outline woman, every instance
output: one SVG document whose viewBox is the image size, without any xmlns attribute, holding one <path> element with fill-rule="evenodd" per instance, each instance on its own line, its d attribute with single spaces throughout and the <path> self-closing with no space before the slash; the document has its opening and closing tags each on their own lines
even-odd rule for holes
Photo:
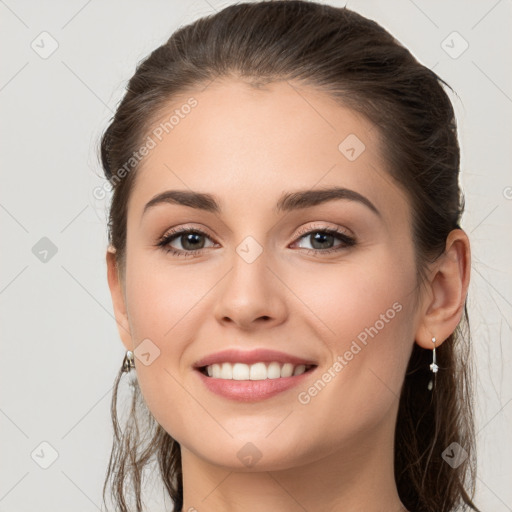
<svg viewBox="0 0 512 512">
<path fill-rule="evenodd" d="M 380 25 L 350 10 L 301 1 L 239 3 L 181 29 L 140 64 L 102 140 L 101 153 L 105 175 L 114 189 L 109 220 L 108 279 L 120 335 L 127 352 L 115 384 L 112 408 L 115 437 L 103 495 L 110 484 L 116 511 L 143 510 L 144 471 L 155 461 L 175 511 L 431 511 L 474 510 L 474 440 L 468 365 L 468 344 L 466 300 L 470 274 L 470 244 L 459 224 L 464 202 L 458 185 L 459 151 L 454 110 L 438 76 L 420 63 Z M 132 372 L 132 409 L 124 427 L 120 427 L 116 408 L 118 387 L 124 374 Z M 464 490 L 469 476 L 471 494 Z"/>
</svg>

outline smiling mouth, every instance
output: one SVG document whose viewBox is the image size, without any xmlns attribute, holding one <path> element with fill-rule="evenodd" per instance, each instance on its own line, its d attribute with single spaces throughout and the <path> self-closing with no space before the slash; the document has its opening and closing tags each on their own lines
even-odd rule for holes
<svg viewBox="0 0 512 512">
<path fill-rule="evenodd" d="M 200 367 L 196 369 L 205 376 L 214 379 L 242 381 L 255 381 L 285 378 L 298 376 L 310 371 L 317 367 L 317 365 L 310 365 L 273 362 L 268 363 L 260 362 L 252 364 L 224 362 Z"/>
</svg>

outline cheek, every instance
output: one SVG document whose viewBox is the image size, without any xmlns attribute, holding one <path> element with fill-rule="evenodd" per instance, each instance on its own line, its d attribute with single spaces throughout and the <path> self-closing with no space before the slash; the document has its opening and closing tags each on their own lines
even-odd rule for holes
<svg viewBox="0 0 512 512">
<path fill-rule="evenodd" d="M 398 406 L 401 387 L 413 344 L 412 311 L 410 289 L 414 274 L 413 269 L 402 268 L 398 275 L 391 271 L 394 265 L 382 259 L 381 264 L 372 271 L 367 268 L 346 272 L 340 269 L 339 279 L 326 280 L 323 294 L 308 296 L 313 300 L 307 304 L 321 319 L 314 322 L 326 336 L 316 338 L 323 342 L 332 360 L 326 364 L 310 387 L 297 390 L 301 393 L 297 412 L 302 415 L 310 433 L 319 433 L 313 445 L 318 452 L 329 453 L 333 445 L 349 442 L 349 445 L 364 447 L 366 442 L 386 423 L 393 420 L 392 408 Z M 312 281 L 304 280 L 304 290 L 311 289 Z"/>
<path fill-rule="evenodd" d="M 325 266 L 314 273 L 302 272 L 303 277 L 294 281 L 293 290 L 307 306 L 304 310 L 312 327 L 313 336 L 322 341 L 332 360 L 326 363 L 331 370 L 324 380 L 329 382 L 322 390 L 314 399 L 321 408 L 328 408 L 329 403 L 342 403 L 355 410 L 366 410 L 369 415 L 377 415 L 385 410 L 399 394 L 414 339 L 414 305 L 416 277 L 412 250 L 402 252 L 399 260 L 391 250 L 372 251 L 366 260 L 362 258 L 352 265 Z"/>
<path fill-rule="evenodd" d="M 388 248 L 383 246 L 367 252 L 365 255 L 341 263 L 321 265 L 288 274 L 286 278 L 296 295 L 304 305 L 304 317 L 318 326 L 317 332 L 325 333 L 327 338 L 332 340 L 331 347 L 335 349 L 343 349 L 346 342 L 359 337 L 363 342 L 368 329 L 376 324 L 379 335 L 398 329 L 411 318 L 406 312 L 413 302 L 416 278 L 412 252 L 402 253 L 399 258 Z"/>
<path fill-rule="evenodd" d="M 197 324 L 197 310 L 203 306 L 202 299 L 213 286 L 215 281 L 209 274 L 211 269 L 189 263 L 170 263 L 164 252 L 146 251 L 134 245 L 131 249 L 131 259 L 127 261 L 126 281 L 127 309 L 135 345 L 145 338 L 150 338 L 164 351 L 171 346 L 178 349 L 180 342 L 184 342 L 190 337 L 192 324 Z M 174 354 L 182 354 L 179 349 Z"/>
<path fill-rule="evenodd" d="M 206 279 L 197 279 L 197 271 L 190 266 L 187 270 L 176 268 L 171 271 L 168 267 L 156 268 L 142 258 L 137 258 L 134 250 L 127 266 L 126 279 L 127 311 L 129 316 L 131 333 L 136 356 L 138 347 L 140 353 L 149 352 L 149 364 L 146 365 L 143 357 L 136 359 L 137 376 L 144 400 L 155 418 L 161 424 L 166 426 L 169 422 L 170 403 L 173 410 L 186 410 L 190 403 L 190 396 L 181 385 L 185 361 L 182 357 L 190 343 L 197 338 L 197 331 L 200 326 L 198 312 L 204 305 L 201 300 L 212 286 Z M 172 430 L 180 431 L 185 428 L 185 417 L 179 414 L 172 414 Z"/>
</svg>

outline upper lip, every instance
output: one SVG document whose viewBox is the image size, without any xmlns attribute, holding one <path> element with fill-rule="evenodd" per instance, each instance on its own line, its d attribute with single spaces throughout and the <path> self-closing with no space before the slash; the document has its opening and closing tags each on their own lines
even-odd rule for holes
<svg viewBox="0 0 512 512">
<path fill-rule="evenodd" d="M 315 361 L 303 358 L 282 352 L 268 349 L 255 349 L 251 350 L 227 349 L 206 356 L 195 362 L 193 366 L 199 368 L 211 365 L 217 363 L 225 363 L 223 362 L 252 364 L 260 362 L 269 362 L 290 363 L 294 365 L 317 365 Z"/>
</svg>

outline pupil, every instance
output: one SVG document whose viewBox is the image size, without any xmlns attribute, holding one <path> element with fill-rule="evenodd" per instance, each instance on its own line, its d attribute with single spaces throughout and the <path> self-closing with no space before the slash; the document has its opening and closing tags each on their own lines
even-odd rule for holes
<svg viewBox="0 0 512 512">
<path fill-rule="evenodd" d="M 194 245 L 194 238 L 197 243 L 197 237 L 200 237 L 201 235 L 194 233 L 190 233 L 186 235 L 184 235 L 185 241 L 183 245 L 184 248 L 188 248 L 187 247 L 187 244 L 192 243 L 192 246 L 187 249 L 195 250 L 198 249 L 197 244 Z M 203 247 L 198 247 L 201 248 Z"/>
<path fill-rule="evenodd" d="M 326 248 L 323 246 L 327 243 L 332 241 L 333 237 L 333 235 L 318 232 L 315 234 L 310 236 L 313 236 L 314 242 L 318 242 L 322 243 L 320 248 Z"/>
</svg>

